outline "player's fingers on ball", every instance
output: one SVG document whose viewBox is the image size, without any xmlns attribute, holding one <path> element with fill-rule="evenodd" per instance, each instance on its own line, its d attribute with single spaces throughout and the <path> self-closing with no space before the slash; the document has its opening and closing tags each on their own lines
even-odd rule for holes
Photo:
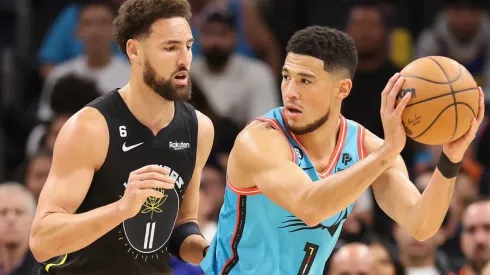
<svg viewBox="0 0 490 275">
<path fill-rule="evenodd" d="M 480 87 L 479 90 L 479 108 L 477 116 L 477 120 L 478 124 L 479 124 L 483 121 L 485 112 L 485 105 L 484 94 Z"/>
<path fill-rule="evenodd" d="M 392 89 L 396 81 L 399 77 L 399 75 L 397 72 L 395 75 L 390 78 L 384 89 L 381 94 L 381 109 L 380 111 L 382 115 L 383 115 L 386 104 L 387 97 L 389 93 Z"/>
<path fill-rule="evenodd" d="M 395 106 L 396 98 L 397 97 L 401 87 L 402 87 L 404 80 L 404 78 L 400 77 L 395 84 L 391 90 L 386 103 L 386 108 L 391 108 L 392 110 Z"/>
<path fill-rule="evenodd" d="M 400 116 L 402 115 L 403 111 L 410 100 L 411 98 L 411 93 L 407 93 L 402 99 L 399 103 L 397 107 L 396 108 L 396 115 Z"/>
</svg>

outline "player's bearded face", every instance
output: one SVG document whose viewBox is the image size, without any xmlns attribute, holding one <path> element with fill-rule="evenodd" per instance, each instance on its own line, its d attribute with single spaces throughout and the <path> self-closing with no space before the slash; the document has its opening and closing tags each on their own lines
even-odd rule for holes
<svg viewBox="0 0 490 275">
<path fill-rule="evenodd" d="M 313 132 L 322 126 L 328 121 L 330 113 L 329 109 L 324 115 L 311 122 L 310 122 L 304 126 L 298 126 L 292 125 L 288 122 L 287 121 L 287 125 L 289 129 L 293 134 L 298 135 L 303 135 L 308 134 Z"/>
<path fill-rule="evenodd" d="M 175 76 L 179 73 L 183 72 L 187 72 L 187 68 L 183 67 L 176 68 L 178 69 L 172 73 L 168 79 L 157 75 L 155 69 L 151 66 L 150 61 L 146 58 L 143 71 L 143 79 L 145 84 L 147 85 L 156 93 L 167 100 L 172 101 L 188 101 L 191 97 L 191 92 L 192 84 L 189 76 L 187 76 L 187 85 L 177 85 L 174 81 Z"/>
</svg>

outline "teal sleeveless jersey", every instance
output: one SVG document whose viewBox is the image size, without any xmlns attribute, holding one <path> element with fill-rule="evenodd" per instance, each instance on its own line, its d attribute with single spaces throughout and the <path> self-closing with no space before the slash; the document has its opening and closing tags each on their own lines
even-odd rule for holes
<svg viewBox="0 0 490 275">
<path fill-rule="evenodd" d="M 243 189 L 235 187 L 228 179 L 224 197 L 224 203 L 220 212 L 217 232 L 212 241 L 207 254 L 201 265 L 207 275 L 229 274 L 252 275 L 291 275 L 322 274 L 325 264 L 331 253 L 339 236 L 343 223 L 352 210 L 353 204 L 315 226 L 310 227 L 286 210 L 280 207 L 260 192 L 258 188 Z M 284 124 L 282 107 L 272 110 L 263 116 L 255 119 L 270 123 L 272 127 L 284 134 L 291 146 L 291 158 L 314 182 L 331 174 L 345 169 L 351 166 L 365 155 L 363 145 L 364 128 L 355 122 L 346 119 L 342 116 L 337 142 L 328 166 L 325 171 L 317 172 L 307 154 L 293 134 L 288 131 Z M 324 207 L 329 207 L 329 199 L 325 198 Z"/>
</svg>

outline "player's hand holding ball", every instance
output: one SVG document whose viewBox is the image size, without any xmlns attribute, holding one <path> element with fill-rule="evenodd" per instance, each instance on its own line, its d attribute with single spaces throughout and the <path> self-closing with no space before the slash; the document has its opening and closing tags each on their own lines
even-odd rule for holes
<svg viewBox="0 0 490 275">
<path fill-rule="evenodd" d="M 118 202 L 118 208 L 124 215 L 126 219 L 136 216 L 140 211 L 143 204 L 144 204 L 148 197 L 161 198 L 165 195 L 163 193 L 154 189 L 173 189 L 176 181 L 170 177 L 167 169 L 157 165 L 148 165 L 132 172 L 130 174 L 125 192 L 122 198 Z"/>
<path fill-rule="evenodd" d="M 401 117 L 405 107 L 411 98 L 411 94 L 407 93 L 402 99 L 400 103 L 396 106 L 396 99 L 404 82 L 404 78 L 397 73 L 389 80 L 381 95 L 381 104 L 380 113 L 384 131 L 384 146 L 389 149 L 389 151 L 395 154 L 399 154 L 404 148 L 406 141 L 406 133 L 402 123 Z"/>
<path fill-rule="evenodd" d="M 443 145 L 443 152 L 451 162 L 458 163 L 462 160 L 466 150 L 475 137 L 478 128 L 484 117 L 484 98 L 482 90 L 477 85 L 473 77 L 464 66 L 449 58 L 440 56 L 427 56 L 416 60 L 407 65 L 401 72 L 401 76 L 406 78 L 397 100 L 397 104 L 405 104 L 400 98 L 405 94 L 412 94 L 411 99 L 406 106 L 402 115 L 402 121 L 408 136 L 417 142 L 428 145 Z"/>
<path fill-rule="evenodd" d="M 471 143 L 474 139 L 478 130 L 478 129 L 484 118 L 485 110 L 484 95 L 481 87 L 478 87 L 479 93 L 479 107 L 477 117 L 472 119 L 470 129 L 461 137 L 454 141 L 447 143 L 443 145 L 443 151 L 451 162 L 456 163 L 460 162 L 463 158 L 466 151 Z"/>
</svg>

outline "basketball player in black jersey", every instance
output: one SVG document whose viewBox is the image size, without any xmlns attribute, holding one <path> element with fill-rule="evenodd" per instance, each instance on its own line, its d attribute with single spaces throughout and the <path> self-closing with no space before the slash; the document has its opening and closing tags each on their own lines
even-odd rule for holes
<svg viewBox="0 0 490 275">
<path fill-rule="evenodd" d="M 191 63 L 192 32 L 189 26 L 190 8 L 187 0 L 127 0 L 121 7 L 114 23 L 116 39 L 122 51 L 127 54 L 131 64 L 131 77 L 127 85 L 99 98 L 71 117 L 60 132 L 55 145 L 52 168 L 41 195 L 30 238 L 30 247 L 37 260 L 44 263 L 43 274 L 90 274 L 119 275 L 173 274 L 169 265 L 169 253 L 186 262 L 200 264 L 208 246 L 196 222 L 201 171 L 209 155 L 214 137 L 212 121 L 183 101 L 189 99 L 191 85 L 188 74 Z"/>
</svg>

